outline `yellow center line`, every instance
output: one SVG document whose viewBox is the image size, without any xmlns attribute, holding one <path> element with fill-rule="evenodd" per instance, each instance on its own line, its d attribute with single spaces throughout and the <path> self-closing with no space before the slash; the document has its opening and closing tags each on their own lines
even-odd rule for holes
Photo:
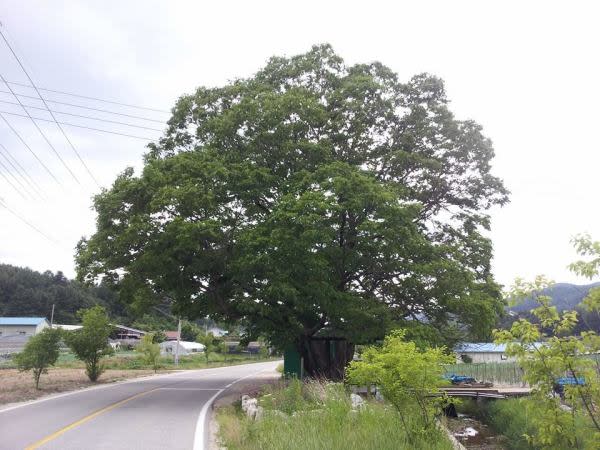
<svg viewBox="0 0 600 450">
<path fill-rule="evenodd" d="M 51 441 L 65 433 L 103 414 L 135 399 L 160 389 L 160 387 L 142 392 L 107 406 L 92 413 L 72 423 L 26 447 L 25 450 L 34 450 Z"/>
</svg>

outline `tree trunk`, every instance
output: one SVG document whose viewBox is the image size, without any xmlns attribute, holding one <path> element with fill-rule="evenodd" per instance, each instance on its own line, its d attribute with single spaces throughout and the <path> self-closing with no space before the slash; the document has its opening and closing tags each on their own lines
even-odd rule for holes
<svg viewBox="0 0 600 450">
<path fill-rule="evenodd" d="M 303 367 L 304 375 L 310 378 L 322 378 L 334 381 L 343 381 L 346 366 L 351 361 L 354 354 L 354 344 L 342 339 L 328 338 L 319 338 L 303 337 L 299 339 L 298 348 L 304 362 Z"/>
</svg>

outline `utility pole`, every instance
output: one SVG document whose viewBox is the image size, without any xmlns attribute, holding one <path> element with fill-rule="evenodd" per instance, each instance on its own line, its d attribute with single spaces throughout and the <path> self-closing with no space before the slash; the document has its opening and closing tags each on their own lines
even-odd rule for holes
<svg viewBox="0 0 600 450">
<path fill-rule="evenodd" d="M 177 339 L 177 344 L 174 358 L 174 362 L 178 367 L 179 361 L 179 349 L 180 345 L 181 329 L 181 320 L 182 319 L 178 318 L 178 322 Z"/>
<path fill-rule="evenodd" d="M 55 304 L 53 304 L 52 307 L 50 323 L 50 327 L 52 328 L 53 326 L 53 321 L 55 306 Z"/>
</svg>

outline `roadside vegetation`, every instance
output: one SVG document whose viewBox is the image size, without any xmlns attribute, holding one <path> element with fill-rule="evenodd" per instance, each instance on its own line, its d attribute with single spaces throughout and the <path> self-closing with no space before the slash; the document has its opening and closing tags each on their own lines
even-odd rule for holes
<svg viewBox="0 0 600 450">
<path fill-rule="evenodd" d="M 344 450 L 359 448 L 366 450 L 396 449 L 425 450 L 451 450 L 452 446 L 444 432 L 436 427 L 431 427 L 427 433 L 422 432 L 425 425 L 419 414 L 409 415 L 402 419 L 395 407 L 374 401 L 367 402 L 364 407 L 353 409 L 349 396 L 343 384 L 337 383 L 314 382 L 304 383 L 292 379 L 288 384 L 269 386 L 260 398 L 259 403 L 264 409 L 264 416 L 259 420 L 250 419 L 242 412 L 240 403 L 219 409 L 217 414 L 222 444 L 230 450 L 277 450 L 288 448 L 303 450 L 325 449 Z"/>
</svg>

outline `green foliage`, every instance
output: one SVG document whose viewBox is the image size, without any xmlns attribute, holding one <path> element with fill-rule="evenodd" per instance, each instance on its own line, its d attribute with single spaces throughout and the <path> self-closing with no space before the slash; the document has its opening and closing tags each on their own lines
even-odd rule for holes
<svg viewBox="0 0 600 450">
<path fill-rule="evenodd" d="M 507 343 L 507 354 L 516 356 L 525 373 L 524 378 L 532 387 L 532 394 L 528 404 L 531 411 L 535 432 L 528 437 L 531 443 L 540 448 L 600 448 L 600 368 L 597 361 L 583 356 L 598 353 L 600 349 L 600 337 L 593 331 L 583 332 L 580 337 L 573 336 L 572 332 L 578 322 L 577 313 L 573 311 L 559 312 L 555 306 L 551 306 L 551 297 L 541 294 L 552 283 L 543 276 L 538 276 L 532 283 L 518 279 L 506 297 L 512 301 L 531 297 L 540 305 L 531 311 L 538 323 L 522 319 L 514 322 L 509 330 L 499 330 L 495 332 L 496 342 Z M 579 273 L 591 276 L 598 275 L 600 252 L 600 244 L 588 238 L 577 238 L 575 242 L 576 248 L 582 256 L 592 257 L 591 261 L 576 263 L 570 267 Z M 566 387 L 564 399 L 553 395 L 557 378 L 566 376 L 574 377 L 576 384 Z M 577 424 L 579 420 L 587 421 L 593 444 L 582 442 L 577 432 Z M 593 289 L 586 300 L 589 308 L 595 308 L 595 293 Z M 566 404 L 570 409 L 562 408 Z M 537 345 L 541 340 L 543 345 Z"/>
<path fill-rule="evenodd" d="M 181 340 L 194 342 L 199 334 L 204 331 L 195 324 L 191 322 L 186 321 L 182 321 L 181 330 Z"/>
<path fill-rule="evenodd" d="M 405 332 L 398 329 L 386 337 L 381 347 L 371 347 L 362 352 L 362 361 L 352 361 L 347 371 L 347 382 L 354 385 L 377 385 L 381 391 L 385 399 L 394 406 L 403 420 L 415 409 L 420 412 L 424 428 L 432 428 L 434 415 L 439 412 L 443 399 L 434 395 L 440 393 L 439 388 L 443 383 L 444 364 L 452 362 L 454 358 L 446 354 L 444 348 L 419 349 L 415 343 L 404 340 Z"/>
<path fill-rule="evenodd" d="M 54 329 L 46 328 L 36 335 L 32 336 L 27 342 L 22 352 L 16 355 L 15 362 L 20 371 L 27 371 L 31 370 L 34 378 L 36 389 L 39 389 L 39 381 L 42 373 L 47 373 L 47 368 L 55 364 L 59 355 L 59 344 L 61 337 L 60 331 Z"/>
<path fill-rule="evenodd" d="M 151 366 L 154 371 L 157 372 L 161 365 L 160 358 L 160 346 L 155 342 L 155 338 L 154 334 L 147 334 L 142 337 L 141 341 L 136 348 L 136 351 L 142 354 L 142 361 L 147 365 Z"/>
<path fill-rule="evenodd" d="M 210 353 L 214 352 L 219 350 L 221 342 L 222 341 L 211 333 L 206 334 L 202 331 L 197 334 L 196 338 L 196 342 L 203 344 L 205 348 L 203 353 L 208 364 Z"/>
<path fill-rule="evenodd" d="M 220 437 L 229 450 L 276 450 L 283 449 L 312 450 L 317 449 L 340 450 L 354 449 L 375 450 L 389 449 L 408 450 L 451 450 L 452 446 L 442 431 L 433 427 L 428 434 L 420 435 L 415 431 L 423 427 L 419 414 L 409 414 L 403 423 L 394 408 L 370 402 L 367 407 L 358 411 L 352 411 L 348 396 L 341 384 L 303 383 L 296 380 L 289 384 L 270 388 L 258 401 L 265 409 L 264 417 L 257 421 L 250 420 L 231 407 L 219 410 L 217 416 L 220 426 Z"/>
<path fill-rule="evenodd" d="M 26 268 L 22 268 L 5 264 L 0 264 L 0 316 L 34 316 L 50 318 L 53 303 L 55 306 L 54 323 L 72 324 L 77 323 L 76 311 L 85 308 L 98 304 L 105 306 L 114 317 L 127 316 L 123 305 L 119 302 L 118 295 L 103 284 L 96 286 L 86 286 L 77 281 L 67 279 L 61 271 L 55 273 L 48 271 L 42 273 Z"/>
<path fill-rule="evenodd" d="M 151 303 L 167 297 L 174 300 L 174 312 L 190 318 L 209 317 L 219 321 L 242 321 L 249 339 L 262 335 L 283 348 L 325 331 L 358 343 L 380 340 L 391 326 L 413 318 L 417 310 L 444 339 L 450 323 L 460 324 L 451 330 L 476 337 L 488 335 L 502 309 L 501 295 L 490 271 L 491 243 L 483 234 L 489 225 L 486 209 L 507 202 L 507 192 L 500 180 L 491 174 L 492 145 L 475 122 L 457 120 L 449 109 L 443 81 L 423 73 L 402 84 L 391 70 L 380 63 L 348 65 L 327 44 L 290 58 L 273 57 L 255 76 L 215 88 L 199 87 L 194 94 L 180 97 L 164 137 L 151 147 L 140 177 L 127 168 L 108 190 L 95 197 L 94 208 L 98 214 L 95 234 L 77 245 L 78 278 L 90 282 L 101 278 L 118 286 L 122 297 L 131 303 Z"/>
<path fill-rule="evenodd" d="M 105 309 L 99 305 L 88 309 L 80 310 L 77 315 L 81 319 L 82 325 L 82 329 L 72 332 L 64 333 L 66 343 L 77 357 L 79 359 L 85 363 L 86 373 L 91 381 L 95 382 L 104 370 L 104 368 L 101 363 L 103 357 L 113 354 L 113 351 L 108 342 L 109 336 L 112 328 L 109 322 L 109 319 Z"/>
</svg>

